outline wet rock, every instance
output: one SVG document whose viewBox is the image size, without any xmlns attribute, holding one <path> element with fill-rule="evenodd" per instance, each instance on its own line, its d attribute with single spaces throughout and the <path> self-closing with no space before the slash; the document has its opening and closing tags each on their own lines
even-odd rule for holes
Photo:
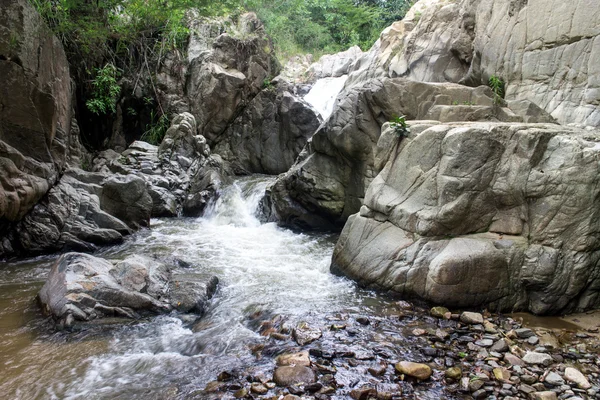
<svg viewBox="0 0 600 400">
<path fill-rule="evenodd" d="M 378 377 L 376 376 L 380 376 L 384 375 L 387 369 L 387 364 L 383 363 L 378 363 L 368 368 L 368 372 L 372 375 Z"/>
<path fill-rule="evenodd" d="M 310 368 L 303 366 L 297 365 L 295 366 L 282 366 L 275 369 L 273 377 L 273 381 L 279 386 L 285 387 L 294 385 L 303 384 L 310 384 L 316 382 L 316 378 L 314 372 Z"/>
<path fill-rule="evenodd" d="M 523 361 L 528 364 L 533 365 L 541 365 L 548 366 L 552 364 L 553 360 L 551 356 L 547 354 L 534 352 L 527 352 L 523 358 Z"/>
<path fill-rule="evenodd" d="M 460 315 L 460 319 L 463 323 L 470 324 L 483 324 L 483 317 L 480 313 L 468 312 L 464 312 Z"/>
<path fill-rule="evenodd" d="M 489 339 L 481 339 L 476 341 L 475 340 L 475 344 L 478 346 L 483 347 L 490 347 L 494 344 L 493 340 Z"/>
<path fill-rule="evenodd" d="M 357 389 L 353 389 L 350 393 L 350 397 L 355 400 L 367 400 L 369 399 L 377 396 L 377 391 L 375 388 L 369 387 L 364 387 Z"/>
<path fill-rule="evenodd" d="M 278 366 L 290 366 L 294 365 L 303 366 L 310 366 L 310 359 L 308 351 L 302 351 L 302 352 L 290 354 L 283 354 L 278 356 L 276 360 Z"/>
<path fill-rule="evenodd" d="M 248 394 L 248 389 L 246 388 L 242 388 L 234 392 L 234 397 L 237 398 L 243 398 L 247 396 Z"/>
<path fill-rule="evenodd" d="M 518 338 L 525 339 L 534 336 L 535 334 L 531 329 L 527 328 L 519 328 L 514 331 Z"/>
<path fill-rule="evenodd" d="M 459 367 L 451 367 L 453 368 L 448 368 L 445 372 L 445 377 L 452 380 L 457 381 L 462 377 L 462 369 Z"/>
<path fill-rule="evenodd" d="M 131 256 L 115 264 L 103 259 L 80 253 L 68 253 L 61 256 L 52 267 L 49 277 L 38 296 L 43 308 L 57 320 L 62 321 L 70 315 L 80 322 L 110 316 L 121 316 L 129 318 L 136 318 L 138 313 L 158 313 L 171 311 L 177 303 L 174 299 L 182 297 L 178 287 L 171 285 L 174 274 L 178 271 L 177 267 L 142 256 Z M 216 277 L 205 278 L 201 291 L 185 293 L 195 299 L 195 307 L 193 311 L 202 314 L 216 288 Z M 182 291 L 186 282 L 182 282 Z"/>
<path fill-rule="evenodd" d="M 488 396 L 487 391 L 484 389 L 480 389 L 472 393 L 473 398 L 476 399 L 482 399 Z"/>
<path fill-rule="evenodd" d="M 565 368 L 564 376 L 567 381 L 574 383 L 581 389 L 587 390 L 591 388 L 591 385 L 586 377 L 578 370 L 572 367 Z"/>
<path fill-rule="evenodd" d="M 128 226 L 134 229 L 149 226 L 149 221 L 151 216 L 153 204 L 152 199 L 146 188 L 146 184 L 143 179 L 134 175 L 114 175 L 109 177 L 103 182 L 102 189 L 102 194 L 100 198 L 100 205 L 103 210 L 125 222 Z"/>
<path fill-rule="evenodd" d="M 356 320 L 359 324 L 364 325 L 368 325 L 370 324 L 370 320 L 366 317 L 362 316 L 358 317 L 357 316 Z"/>
<path fill-rule="evenodd" d="M 395 365 L 395 368 L 398 373 L 410 376 L 416 378 L 420 380 L 425 380 L 429 378 L 432 374 L 432 370 L 429 366 L 425 364 L 417 363 L 406 361 L 401 361 Z"/>
<path fill-rule="evenodd" d="M 317 328 L 313 328 L 306 323 L 303 322 L 298 324 L 298 326 L 294 329 L 292 334 L 294 339 L 299 345 L 303 346 L 307 344 L 311 343 L 319 339 L 322 335 L 322 331 Z"/>
<path fill-rule="evenodd" d="M 252 384 L 251 385 L 251 392 L 256 394 L 263 395 L 267 393 L 269 389 L 262 384 L 258 383 L 254 383 Z"/>
</svg>

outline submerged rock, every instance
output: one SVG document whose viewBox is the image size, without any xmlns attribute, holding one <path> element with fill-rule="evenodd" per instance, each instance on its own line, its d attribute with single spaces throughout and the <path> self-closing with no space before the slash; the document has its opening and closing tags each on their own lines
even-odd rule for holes
<svg viewBox="0 0 600 400">
<path fill-rule="evenodd" d="M 201 279 L 196 277 L 193 288 L 186 286 L 191 280 L 175 275 L 180 268 L 147 257 L 133 256 L 115 263 L 86 254 L 76 253 L 66 253 L 59 258 L 53 266 L 47 281 L 39 292 L 39 299 L 44 310 L 51 315 L 61 324 L 71 321 L 83 321 L 110 316 L 118 316 L 136 318 L 139 314 L 168 312 L 175 308 L 181 308 L 180 298 L 194 299 L 185 305 L 183 311 L 202 314 L 216 289 L 218 281 L 215 277 Z"/>
</svg>

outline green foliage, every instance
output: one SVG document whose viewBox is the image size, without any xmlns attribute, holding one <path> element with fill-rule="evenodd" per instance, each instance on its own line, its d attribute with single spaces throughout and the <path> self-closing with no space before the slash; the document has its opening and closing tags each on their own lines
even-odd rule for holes
<svg viewBox="0 0 600 400">
<path fill-rule="evenodd" d="M 152 111 L 150 116 L 151 122 L 146 126 L 146 130 L 140 139 L 154 145 L 159 145 L 162 141 L 167 131 L 170 126 L 170 120 L 166 114 L 159 115 L 153 111 Z"/>
<path fill-rule="evenodd" d="M 86 103 L 87 108 L 96 115 L 106 114 L 110 112 L 115 112 L 116 103 L 120 94 L 121 89 L 117 82 L 118 69 L 112 64 L 107 64 L 102 68 L 96 70 L 96 76 L 92 83 L 93 89 L 91 98 Z"/>
<path fill-rule="evenodd" d="M 489 86 L 492 90 L 494 94 L 494 102 L 496 103 L 500 103 L 502 98 L 504 97 L 504 90 L 505 84 L 503 80 L 499 77 L 495 75 L 491 75 L 489 79 L 488 84 Z"/>
<path fill-rule="evenodd" d="M 410 129 L 407 124 L 405 116 L 400 116 L 393 118 L 390 122 L 391 127 L 394 129 L 396 134 L 400 137 L 405 137 L 410 133 Z"/>
<path fill-rule="evenodd" d="M 246 0 L 241 3 L 245 8 L 256 12 L 260 19 L 264 22 L 267 33 L 273 38 L 279 58 L 286 58 L 297 54 L 311 53 L 317 56 L 344 50 L 354 45 L 358 45 L 364 50 L 368 49 L 377 39 L 381 31 L 392 22 L 401 19 L 412 4 L 411 0 L 284 0 L 275 2 L 268 0 Z"/>
<path fill-rule="evenodd" d="M 269 78 L 265 78 L 263 82 L 263 89 L 268 90 L 273 90 L 275 87 Z"/>
</svg>

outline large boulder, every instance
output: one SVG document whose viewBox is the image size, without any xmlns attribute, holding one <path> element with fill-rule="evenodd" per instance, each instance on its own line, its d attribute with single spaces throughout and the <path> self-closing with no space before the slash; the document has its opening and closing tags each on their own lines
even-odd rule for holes
<svg viewBox="0 0 600 400">
<path fill-rule="evenodd" d="M 561 0 L 462 0 L 454 2 L 443 0 L 420 0 L 411 9 L 403 20 L 396 22 L 382 32 L 380 38 L 370 51 L 356 61 L 347 85 L 362 82 L 373 77 L 400 77 L 429 82 L 461 82 L 474 86 L 486 84 L 493 74 L 505 80 L 506 100 L 529 100 L 548 112 L 562 124 L 571 123 L 600 126 L 600 83 L 597 78 L 600 74 L 600 29 L 597 22 L 600 17 L 600 5 L 596 2 L 567 3 Z"/>
<path fill-rule="evenodd" d="M 9 223 L 21 220 L 56 182 L 66 162 L 70 141 L 72 94 L 68 63 L 62 45 L 46 26 L 43 20 L 27 0 L 1 0 L 0 5 L 0 75 L 2 79 L 0 92 L 0 236 L 7 231 Z M 0 255 L 4 251 L 0 245 Z"/>
<path fill-rule="evenodd" d="M 415 297 L 451 307 L 487 307 L 501 311 L 526 310 L 541 314 L 579 311 L 600 306 L 600 244 L 599 240 L 600 180 L 600 132 L 540 124 L 478 123 L 439 124 L 425 123 L 406 138 L 399 138 L 390 127 L 382 134 L 379 158 L 386 158 L 384 168 L 369 186 L 360 212 L 350 217 L 335 248 L 331 268 L 333 272 L 344 274 L 367 286 L 391 291 L 406 297 Z"/>
<path fill-rule="evenodd" d="M 273 46 L 270 40 L 265 34 L 262 24 L 253 13 L 241 15 L 237 24 L 230 24 L 228 29 L 217 37 L 205 43 L 197 40 L 197 35 L 192 36 L 192 54 L 197 56 L 190 60 L 186 90 L 191 112 L 196 119 L 199 134 L 205 136 L 211 146 L 226 132 L 227 126 L 233 121 L 253 97 L 262 90 L 264 83 L 278 74 L 280 66 L 276 59 Z"/>
<path fill-rule="evenodd" d="M 131 256 L 121 261 L 112 262 L 86 254 L 76 253 L 66 253 L 60 257 L 52 267 L 47 281 L 39 293 L 39 299 L 44 310 L 55 318 L 60 325 L 70 327 L 77 321 L 85 321 L 110 316 L 136 318 L 140 315 L 162 313 L 177 309 L 182 312 L 192 312 L 202 315 L 217 287 L 218 280 L 215 276 L 203 277 L 197 272 L 180 272 L 186 268 L 191 270 L 190 266 L 181 267 L 176 261 L 170 264 L 146 257 L 138 256 Z"/>
<path fill-rule="evenodd" d="M 287 84 L 279 80 L 275 86 L 263 90 L 249 103 L 240 116 L 236 118 L 217 142 L 213 150 L 231 164 L 231 168 L 236 174 L 259 173 L 276 175 L 285 172 L 290 168 L 310 137 L 314 134 L 321 122 L 316 112 L 306 103 L 294 95 Z"/>
<path fill-rule="evenodd" d="M 485 120 L 500 121 L 522 121 L 523 117 L 516 114 L 497 99 L 489 88 L 484 86 L 473 88 L 451 83 L 423 83 L 400 78 L 393 79 L 385 78 L 368 80 L 360 85 L 356 85 L 339 95 L 333 114 L 316 132 L 294 166 L 271 186 L 266 200 L 271 220 L 277 220 L 284 224 L 306 228 L 340 229 L 349 215 L 359 211 L 367 187 L 379 171 L 375 166 L 375 155 L 382 125 L 400 115 L 405 115 L 407 119 L 431 119 L 444 122 Z"/>
<path fill-rule="evenodd" d="M 108 213 L 120 219 L 133 229 L 137 229 L 149 226 L 149 222 L 152 210 L 152 199 L 146 188 L 146 184 L 143 179 L 134 175 L 111 175 L 103 182 L 100 200 L 101 208 Z"/>
</svg>

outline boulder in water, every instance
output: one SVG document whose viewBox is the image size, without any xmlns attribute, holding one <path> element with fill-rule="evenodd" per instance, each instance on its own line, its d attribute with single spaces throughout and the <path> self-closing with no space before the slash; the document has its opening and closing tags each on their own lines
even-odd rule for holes
<svg viewBox="0 0 600 400">
<path fill-rule="evenodd" d="M 216 277 L 199 275 L 192 270 L 182 273 L 182 267 L 167 264 L 147 257 L 131 256 L 122 261 L 114 263 L 104 259 L 81 253 L 66 253 L 59 258 L 53 266 L 47 281 L 39 293 L 39 299 L 44 310 L 50 314 L 61 324 L 70 321 L 83 321 L 110 316 L 134 318 L 143 313 L 157 313 L 168 312 L 175 308 L 185 312 L 193 312 L 201 315 L 207 306 L 208 301 L 215 292 L 218 281 Z"/>
</svg>

